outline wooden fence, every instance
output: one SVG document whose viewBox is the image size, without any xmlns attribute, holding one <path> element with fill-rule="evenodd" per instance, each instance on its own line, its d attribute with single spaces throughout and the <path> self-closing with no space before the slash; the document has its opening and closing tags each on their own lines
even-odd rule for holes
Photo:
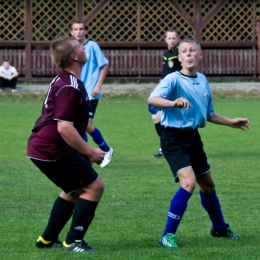
<svg viewBox="0 0 260 260">
<path fill-rule="evenodd" d="M 260 74 L 260 64 L 257 49 L 205 49 L 203 52 L 203 58 L 200 64 L 199 70 L 206 75 L 209 76 L 219 77 L 243 75 L 253 79 L 258 77 Z M 116 79 L 122 79 L 125 77 L 137 79 L 148 77 L 152 80 L 156 80 L 161 76 L 162 70 L 162 57 L 164 53 L 164 50 L 151 49 L 147 50 L 104 50 L 103 52 L 110 62 L 107 78 Z M 36 78 L 40 81 L 46 81 L 57 73 L 58 69 L 51 60 L 49 50 L 32 50 L 31 61 L 32 66 L 31 70 L 32 76 Z M 20 81 L 25 77 L 28 68 L 26 62 L 26 53 L 24 49 L 12 50 L 0 50 L 0 60 L 4 57 L 8 56 L 11 64 L 16 67 L 20 75 Z"/>
<path fill-rule="evenodd" d="M 143 80 L 161 77 L 162 57 L 166 47 L 164 40 L 165 30 L 172 28 L 177 28 L 181 39 L 188 36 L 198 39 L 205 53 L 199 70 L 209 76 L 230 76 L 258 78 L 260 74 L 259 70 L 260 48 L 260 0 L 254 0 L 159 0 L 74 0 L 68 1 L 46 0 L 0 0 L 0 63 L 3 57 L 8 58 L 21 74 L 20 80 L 29 81 L 42 81 L 56 74 L 57 69 L 51 62 L 48 51 L 51 41 L 58 35 L 70 35 L 70 23 L 75 19 L 82 19 L 86 24 L 87 37 L 98 42 L 110 62 L 110 69 L 106 80 L 131 79 Z"/>
</svg>

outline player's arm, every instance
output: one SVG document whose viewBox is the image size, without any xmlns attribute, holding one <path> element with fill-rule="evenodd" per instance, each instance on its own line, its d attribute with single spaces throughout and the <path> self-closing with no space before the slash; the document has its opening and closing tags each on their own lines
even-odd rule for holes
<svg viewBox="0 0 260 260">
<path fill-rule="evenodd" d="M 109 66 L 105 65 L 101 67 L 100 72 L 99 79 L 97 83 L 97 84 L 93 90 L 91 94 L 92 96 L 96 96 L 100 93 L 101 89 L 101 87 L 103 83 L 108 72 L 108 67 Z"/>
<path fill-rule="evenodd" d="M 215 113 L 213 113 L 212 117 L 207 121 L 217 124 L 229 126 L 233 128 L 235 128 L 243 130 L 248 130 L 249 128 L 249 120 L 246 118 L 235 118 L 233 119 L 222 116 Z"/>
<path fill-rule="evenodd" d="M 165 108 L 169 107 L 176 108 L 189 108 L 190 106 L 190 104 L 187 99 L 183 98 L 182 97 L 177 99 L 173 101 L 166 99 L 163 98 L 159 96 L 153 96 L 155 97 L 151 97 L 148 101 L 148 104 L 151 105 L 161 108 Z"/>
<path fill-rule="evenodd" d="M 6 78 L 6 75 L 1 72 L 0 73 L 0 77 L 5 78 Z"/>
<path fill-rule="evenodd" d="M 84 155 L 89 158 L 90 162 L 91 163 L 96 162 L 94 163 L 100 164 L 103 160 L 105 152 L 104 152 L 100 149 L 96 149 L 92 148 L 89 144 L 84 141 L 75 128 L 73 124 L 73 123 L 65 121 L 58 121 L 57 128 L 58 126 L 58 131 L 67 144 L 71 147 L 76 150 L 83 155 Z"/>
<path fill-rule="evenodd" d="M 13 78 L 18 77 L 19 74 L 17 70 L 15 68 L 15 70 L 11 76 L 11 80 Z"/>
</svg>

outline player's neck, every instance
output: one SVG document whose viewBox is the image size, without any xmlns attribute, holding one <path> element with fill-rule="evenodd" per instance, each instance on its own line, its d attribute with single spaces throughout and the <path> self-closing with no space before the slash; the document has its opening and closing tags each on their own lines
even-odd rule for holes
<svg viewBox="0 0 260 260">
<path fill-rule="evenodd" d="M 193 76 L 193 77 L 197 75 L 197 68 L 195 67 L 188 69 L 184 67 L 179 71 L 184 75 L 189 76 Z"/>
<path fill-rule="evenodd" d="M 78 78 L 79 79 L 80 79 L 81 69 L 83 68 L 78 67 L 70 66 L 72 67 L 68 67 L 64 69 L 66 71 L 72 74 Z"/>
<path fill-rule="evenodd" d="M 84 45 L 88 40 L 88 39 L 84 37 L 80 43 L 82 45 Z"/>
</svg>

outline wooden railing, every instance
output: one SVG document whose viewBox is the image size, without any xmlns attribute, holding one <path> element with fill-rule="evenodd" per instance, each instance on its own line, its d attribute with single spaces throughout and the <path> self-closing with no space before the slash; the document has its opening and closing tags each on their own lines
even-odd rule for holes
<svg viewBox="0 0 260 260">
<path fill-rule="evenodd" d="M 203 52 L 203 57 L 200 63 L 199 71 L 208 76 L 241 76 L 239 77 L 248 76 L 254 78 L 260 76 L 260 58 L 256 49 L 205 49 Z M 120 49 L 116 50 L 102 50 L 110 62 L 109 71 L 107 77 L 115 77 L 119 78 L 135 77 L 142 80 L 142 77 L 160 77 L 162 70 L 162 57 L 165 50 L 148 49 L 140 50 L 125 50 Z M 49 50 L 33 50 L 31 58 L 32 67 L 31 72 L 33 79 L 37 81 L 38 78 L 51 77 L 55 76 L 58 70 L 51 60 Z M 18 49 L 0 50 L 0 61 L 4 57 L 9 59 L 11 65 L 16 67 L 21 77 L 27 80 L 25 76 L 27 71 L 26 56 L 25 50 Z"/>
</svg>

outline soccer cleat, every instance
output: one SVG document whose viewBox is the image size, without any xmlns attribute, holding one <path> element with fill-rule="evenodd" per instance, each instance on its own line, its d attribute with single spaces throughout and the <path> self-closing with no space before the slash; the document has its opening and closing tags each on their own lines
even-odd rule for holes
<svg viewBox="0 0 260 260">
<path fill-rule="evenodd" d="M 170 248 L 178 248 L 178 246 L 175 241 L 175 239 L 176 235 L 171 233 L 168 233 L 160 239 L 158 243 L 158 245 L 163 247 Z"/>
<path fill-rule="evenodd" d="M 159 157 L 163 156 L 163 155 L 161 147 L 158 152 L 152 155 L 155 157 Z"/>
<path fill-rule="evenodd" d="M 53 241 L 46 241 L 43 237 L 39 236 L 39 238 L 37 240 L 35 245 L 37 246 L 35 247 L 42 248 L 57 248 L 62 246 L 61 240 L 60 242 L 58 239 Z"/>
<path fill-rule="evenodd" d="M 239 239 L 240 237 L 239 235 L 234 232 L 228 224 L 227 223 L 228 227 L 226 229 L 222 230 L 218 230 L 218 231 L 213 227 L 211 228 L 210 233 L 213 237 L 223 237 L 233 239 Z"/>
<path fill-rule="evenodd" d="M 114 152 L 114 151 L 110 146 L 110 150 L 109 151 L 105 153 L 104 158 L 101 164 L 100 165 L 101 168 L 103 168 L 107 166 L 110 162 L 112 158 L 112 156 Z"/>
<path fill-rule="evenodd" d="M 73 243 L 72 244 L 68 244 L 64 241 L 62 244 L 62 250 L 67 251 L 80 252 L 78 253 L 87 252 L 96 252 L 98 251 L 92 248 L 83 240 L 82 241 Z"/>
</svg>

